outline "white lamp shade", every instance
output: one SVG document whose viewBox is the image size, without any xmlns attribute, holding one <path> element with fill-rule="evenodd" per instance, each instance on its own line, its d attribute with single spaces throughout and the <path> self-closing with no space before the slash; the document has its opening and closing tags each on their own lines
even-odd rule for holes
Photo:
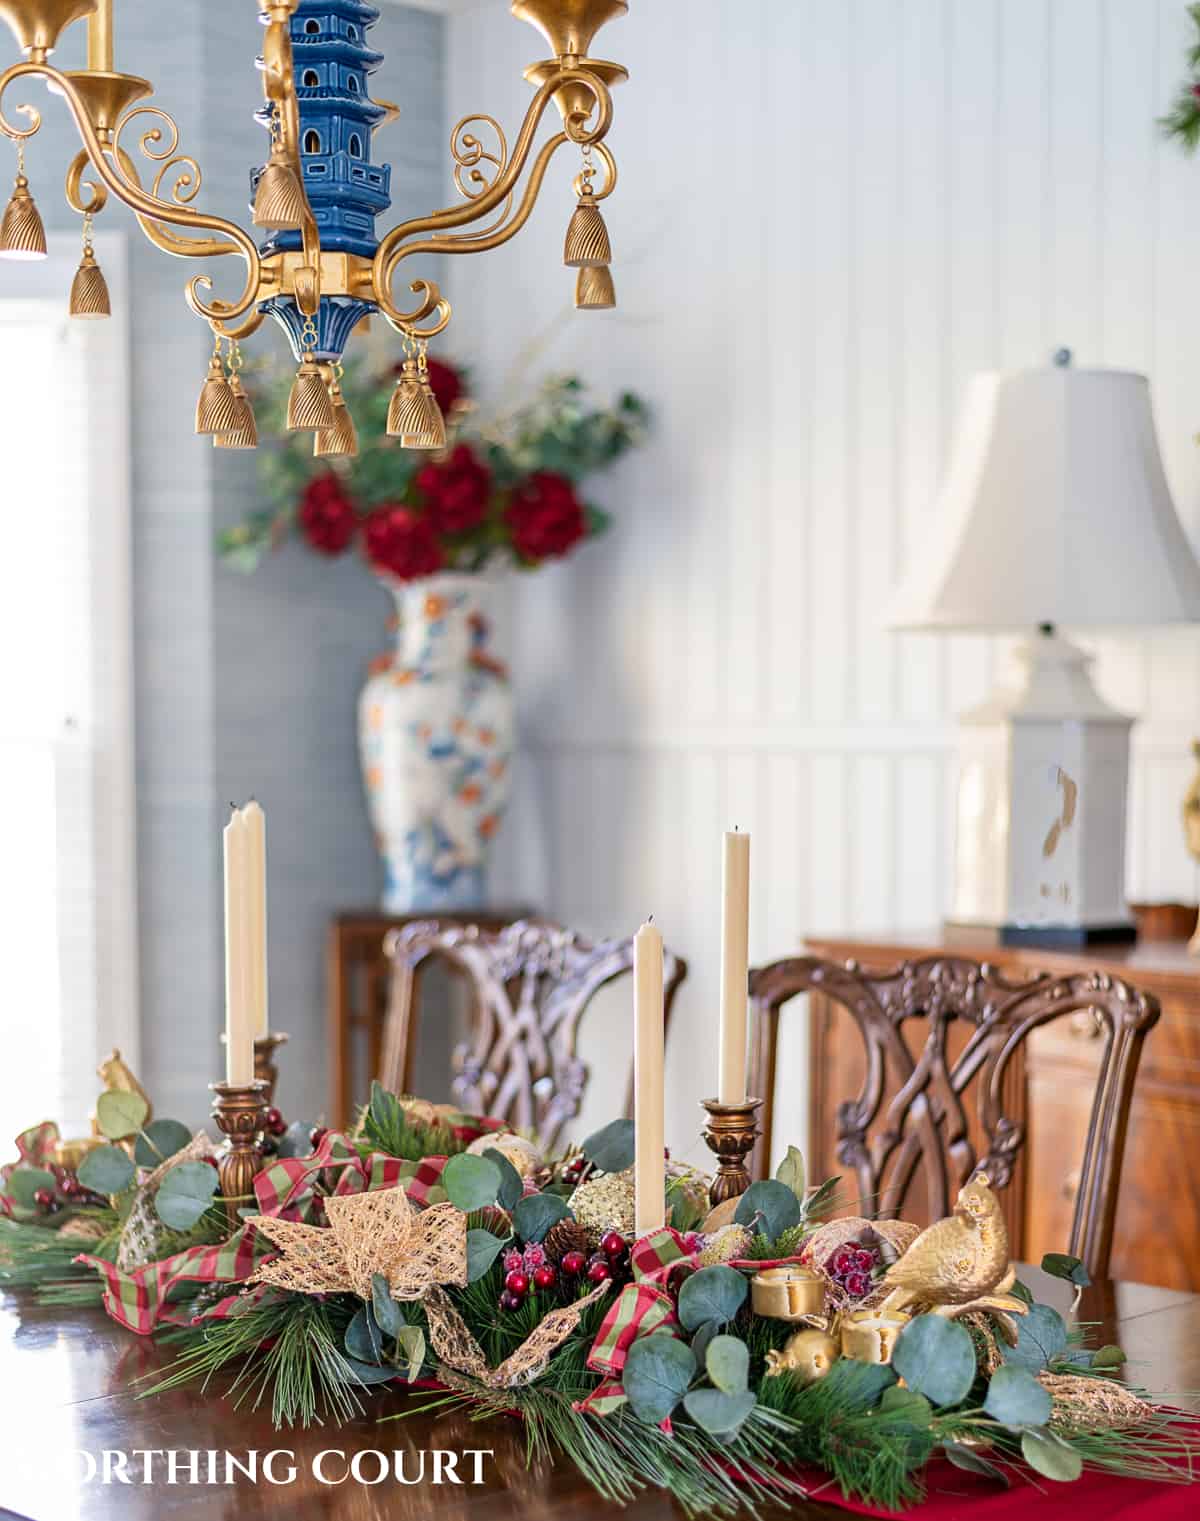
<svg viewBox="0 0 1200 1521">
<path fill-rule="evenodd" d="M 1179 521 L 1162 468 L 1146 377 L 1129 372 L 1055 368 L 979 374 L 971 382 L 930 540 L 914 547 L 912 567 L 890 607 L 889 626 L 914 630 L 1030 630 L 1043 623 L 1079 628 L 1200 621 L 1200 571 Z"/>
</svg>

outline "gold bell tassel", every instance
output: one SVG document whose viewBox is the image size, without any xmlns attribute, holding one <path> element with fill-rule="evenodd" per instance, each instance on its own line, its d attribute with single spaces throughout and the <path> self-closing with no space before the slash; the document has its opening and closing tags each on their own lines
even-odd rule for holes
<svg viewBox="0 0 1200 1521">
<path fill-rule="evenodd" d="M 402 437 L 407 447 L 407 440 L 423 422 L 424 409 L 416 358 L 411 356 L 404 360 L 401 374 L 398 378 L 390 401 L 386 430 L 389 436 Z"/>
<path fill-rule="evenodd" d="M 568 227 L 564 248 L 564 265 L 575 268 L 592 268 L 606 266 L 612 262 L 612 251 L 608 231 L 599 207 L 591 193 L 585 190 L 580 197 Z"/>
<path fill-rule="evenodd" d="M 234 428 L 214 438 L 214 446 L 218 448 L 237 449 L 253 449 L 257 447 L 258 439 L 256 421 L 251 403 L 243 387 L 236 369 L 229 376 L 229 387 L 234 397 L 238 420 Z"/>
<path fill-rule="evenodd" d="M 292 431 L 308 431 L 333 430 L 336 421 L 325 380 L 320 367 L 309 350 L 305 353 L 290 393 L 287 412 L 287 428 Z"/>
<path fill-rule="evenodd" d="M 427 345 L 422 341 L 418 355 L 418 378 L 420 390 L 421 417 L 418 426 L 409 434 L 402 437 L 402 446 L 436 450 L 444 449 L 447 441 L 445 422 L 441 409 L 428 378 L 427 361 Z"/>
<path fill-rule="evenodd" d="M 582 310 L 595 309 L 610 309 L 616 307 L 615 287 L 610 269 L 605 266 L 581 267 L 577 273 L 575 296 L 575 307 Z"/>
<path fill-rule="evenodd" d="M 340 386 L 340 366 L 334 366 L 329 386 L 329 394 L 335 420 L 333 428 L 318 431 L 314 440 L 314 455 L 318 457 L 335 456 L 354 456 L 358 454 L 358 437 L 353 419 L 344 399 Z"/>
<path fill-rule="evenodd" d="M 91 320 L 108 318 L 111 314 L 110 298 L 106 280 L 100 267 L 95 258 L 91 235 L 91 214 L 87 213 L 84 220 L 83 247 L 81 261 L 73 280 L 69 300 L 69 316 L 76 319 Z"/>
<path fill-rule="evenodd" d="M 286 157 L 282 143 L 278 137 L 273 140 L 269 159 L 260 176 L 256 191 L 252 219 L 255 225 L 268 230 L 284 230 L 301 228 L 308 210 L 308 204 L 295 170 Z"/>
<path fill-rule="evenodd" d="M 238 412 L 235 396 L 225 372 L 220 353 L 220 338 L 217 336 L 210 360 L 208 373 L 201 391 L 196 410 L 195 431 L 201 435 L 218 435 L 230 432 L 238 425 Z"/>
<path fill-rule="evenodd" d="M 24 170 L 24 142 L 17 141 L 18 170 L 13 191 L 0 222 L 0 257 L 12 260 L 29 260 L 45 258 L 47 253 L 44 225 L 29 189 Z"/>
</svg>

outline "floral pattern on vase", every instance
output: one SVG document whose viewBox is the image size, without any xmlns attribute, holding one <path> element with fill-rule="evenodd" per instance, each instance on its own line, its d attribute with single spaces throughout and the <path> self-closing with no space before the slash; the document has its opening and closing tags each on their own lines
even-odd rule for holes
<svg viewBox="0 0 1200 1521">
<path fill-rule="evenodd" d="M 505 668 L 486 652 L 487 625 L 480 612 L 480 577 L 442 574 L 392 587 L 400 619 L 396 659 L 369 677 L 359 702 L 360 754 L 371 820 L 387 872 L 382 907 L 389 913 L 433 912 L 477 908 L 484 904 L 487 857 L 508 799 L 514 728 L 512 696 Z"/>
</svg>

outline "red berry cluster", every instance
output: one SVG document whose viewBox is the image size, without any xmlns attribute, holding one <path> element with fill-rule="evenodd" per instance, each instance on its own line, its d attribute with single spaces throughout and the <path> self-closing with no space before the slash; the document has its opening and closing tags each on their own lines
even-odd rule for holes
<svg viewBox="0 0 1200 1521">
<path fill-rule="evenodd" d="M 623 1236 L 615 1230 L 605 1234 L 597 1251 L 588 1256 L 583 1251 L 574 1250 L 564 1253 L 557 1267 L 551 1262 L 540 1244 L 530 1242 L 523 1251 L 513 1248 L 502 1259 L 505 1270 L 504 1290 L 499 1298 L 499 1309 L 513 1312 L 521 1307 L 530 1293 L 547 1291 L 559 1288 L 571 1290 L 583 1279 L 595 1286 L 616 1278 L 627 1268 L 628 1248 Z"/>
<path fill-rule="evenodd" d="M 55 1181 L 54 1188 L 44 1187 L 37 1189 L 32 1197 L 38 1213 L 49 1216 L 59 1213 L 64 1207 L 101 1206 L 107 1202 L 103 1197 L 86 1188 L 70 1170 L 55 1163 L 51 1168 Z"/>
<path fill-rule="evenodd" d="M 592 1165 L 582 1152 L 576 1152 L 563 1163 L 560 1169 L 560 1179 L 564 1183 L 576 1186 L 584 1182 L 593 1170 Z"/>
<path fill-rule="evenodd" d="M 287 1132 L 288 1124 L 281 1111 L 275 1107 L 271 1107 L 266 1110 L 263 1121 L 265 1133 L 263 1140 L 260 1144 L 260 1154 L 265 1157 L 274 1156 L 277 1151 L 276 1140 Z"/>
<path fill-rule="evenodd" d="M 877 1246 L 861 1242 L 852 1242 L 838 1249 L 832 1256 L 827 1266 L 827 1270 L 834 1281 L 850 1299 L 862 1299 L 871 1289 L 876 1271 L 882 1264 L 882 1256 Z"/>
</svg>

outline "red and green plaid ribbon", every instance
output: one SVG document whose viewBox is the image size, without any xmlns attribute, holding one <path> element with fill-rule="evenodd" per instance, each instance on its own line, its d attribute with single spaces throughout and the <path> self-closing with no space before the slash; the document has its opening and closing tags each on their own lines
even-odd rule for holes
<svg viewBox="0 0 1200 1521">
<path fill-rule="evenodd" d="M 587 1363 L 590 1370 L 604 1376 L 603 1382 L 584 1399 L 576 1404 L 575 1409 L 602 1416 L 619 1408 L 627 1399 L 620 1379 L 629 1348 L 635 1340 L 658 1331 L 681 1334 L 674 1298 L 657 1280 L 666 1276 L 676 1264 L 692 1260 L 681 1237 L 669 1227 L 636 1241 L 630 1253 L 635 1282 L 626 1285 L 608 1311 L 589 1352 Z"/>
<path fill-rule="evenodd" d="M 0 1184 L 7 1183 L 14 1171 L 24 1167 L 48 1169 L 54 1160 L 55 1150 L 60 1138 L 58 1127 L 53 1121 L 45 1121 L 20 1133 L 14 1140 L 19 1159 L 0 1168 Z M 14 1201 L 0 1186 L 0 1213 L 11 1214 Z"/>
<path fill-rule="evenodd" d="M 194 1247 L 127 1273 L 106 1260 L 84 1254 L 75 1259 L 98 1270 L 105 1281 L 103 1304 L 112 1319 L 138 1334 L 150 1334 L 160 1323 L 189 1324 L 193 1318 L 176 1307 L 170 1297 L 177 1285 L 244 1280 L 273 1248 L 249 1225 L 221 1245 Z"/>
</svg>

